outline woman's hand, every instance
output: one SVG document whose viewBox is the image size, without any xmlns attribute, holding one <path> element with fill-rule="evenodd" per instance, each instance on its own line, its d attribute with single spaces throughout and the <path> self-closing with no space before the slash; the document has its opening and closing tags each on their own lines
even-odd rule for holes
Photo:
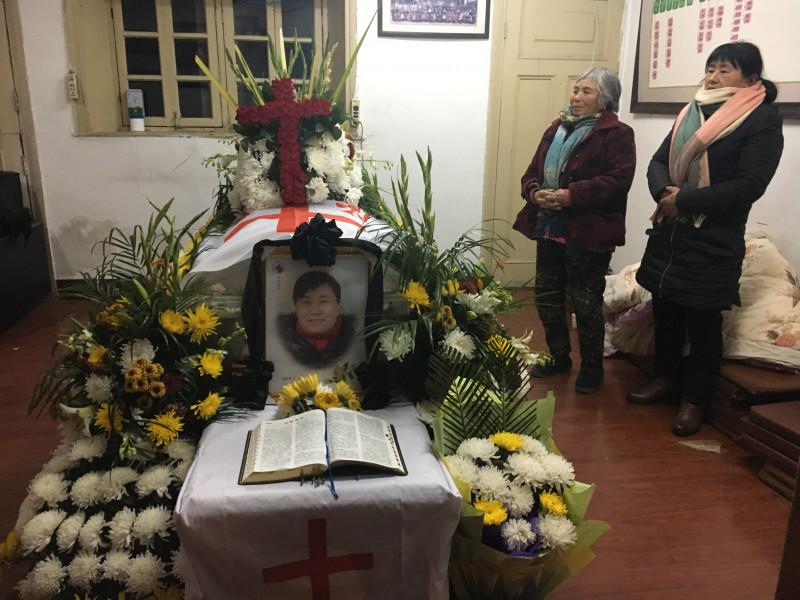
<svg viewBox="0 0 800 600">
<path fill-rule="evenodd" d="M 533 196 L 533 201 L 542 208 L 554 210 L 558 210 L 567 205 L 567 195 L 564 189 L 553 190 L 551 189 L 538 189 Z"/>
<path fill-rule="evenodd" d="M 667 186 L 662 194 L 661 198 L 656 209 L 650 218 L 651 222 L 658 223 L 677 219 L 680 215 L 677 205 L 677 198 L 680 188 L 673 186 Z"/>
</svg>

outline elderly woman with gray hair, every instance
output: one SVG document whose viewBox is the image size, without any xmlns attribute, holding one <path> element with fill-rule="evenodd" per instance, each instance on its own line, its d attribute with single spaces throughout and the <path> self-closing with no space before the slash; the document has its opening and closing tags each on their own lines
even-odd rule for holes
<svg viewBox="0 0 800 600">
<path fill-rule="evenodd" d="M 580 343 L 581 367 L 575 382 L 575 391 L 591 394 L 602 385 L 604 324 L 602 309 L 606 275 L 613 250 L 624 244 L 627 195 L 633 180 L 636 160 L 633 130 L 618 119 L 617 114 L 621 87 L 618 77 L 604 68 L 592 67 L 579 77 L 570 96 L 570 103 L 545 132 L 529 166 L 522 178 L 521 196 L 526 202 L 513 227 L 537 243 L 535 288 L 538 311 L 544 327 L 548 348 L 553 359 L 549 364 L 534 367 L 532 375 L 544 377 L 572 370 L 571 349 L 565 304 L 568 300 L 575 312 Z"/>
</svg>

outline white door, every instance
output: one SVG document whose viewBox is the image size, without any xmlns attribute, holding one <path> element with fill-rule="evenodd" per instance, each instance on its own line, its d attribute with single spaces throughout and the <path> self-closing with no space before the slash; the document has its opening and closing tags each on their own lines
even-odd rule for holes
<svg viewBox="0 0 800 600">
<path fill-rule="evenodd" d="M 487 199 L 484 213 L 493 220 L 495 233 L 510 239 L 515 248 L 501 277 L 507 284 L 518 285 L 531 279 L 534 273 L 535 244 L 510 228 L 523 203 L 520 194 L 520 180 L 545 130 L 568 102 L 569 94 L 579 74 L 594 64 L 617 71 L 624 0 L 498 0 L 495 4 L 495 20 L 502 19 L 503 28 L 496 27 L 494 37 L 490 118 L 487 154 Z"/>
</svg>

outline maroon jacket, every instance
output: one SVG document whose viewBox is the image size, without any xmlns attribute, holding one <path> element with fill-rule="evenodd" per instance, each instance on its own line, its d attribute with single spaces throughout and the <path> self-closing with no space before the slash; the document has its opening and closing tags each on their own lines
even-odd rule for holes
<svg viewBox="0 0 800 600">
<path fill-rule="evenodd" d="M 574 149 L 560 178 L 559 187 L 569 189 L 571 205 L 563 209 L 567 222 L 568 238 L 586 248 L 603 248 L 625 245 L 625 219 L 627 196 L 634 176 L 636 160 L 633 129 L 618 120 L 617 115 L 610 111 L 604 111 L 593 129 Z M 545 132 L 529 166 L 522 178 L 522 197 L 527 201 L 517 217 L 513 228 L 532 239 L 538 210 L 537 205 L 529 200 L 533 191 L 542 185 L 545 157 L 561 122 L 557 119 Z"/>
</svg>

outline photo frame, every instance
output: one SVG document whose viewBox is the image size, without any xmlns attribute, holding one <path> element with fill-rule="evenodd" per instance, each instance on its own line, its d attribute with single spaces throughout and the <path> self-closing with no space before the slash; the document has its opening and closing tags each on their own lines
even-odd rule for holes
<svg viewBox="0 0 800 600">
<path fill-rule="evenodd" d="M 800 70 L 782 62 L 787 55 L 780 51 L 781 46 L 790 47 L 796 28 L 797 19 L 785 16 L 781 18 L 781 10 L 793 14 L 799 10 L 795 0 L 775 0 L 771 3 L 747 3 L 752 7 L 735 10 L 737 2 L 717 2 L 712 8 L 704 3 L 671 3 L 660 0 L 642 0 L 640 13 L 631 102 L 631 113 L 677 115 L 681 108 L 692 99 L 702 80 L 705 59 L 716 46 L 737 39 L 751 41 L 759 46 L 764 57 L 766 77 L 776 81 L 779 90 L 777 103 L 784 118 L 800 119 Z M 669 50 L 671 62 L 696 74 L 696 83 L 688 81 L 683 85 L 651 85 L 653 72 L 673 67 L 666 62 Z M 691 61 L 681 58 L 678 53 L 690 53 Z M 770 67 L 779 71 L 779 76 L 771 75 Z M 655 31 L 657 20 L 660 27 Z"/>
<path fill-rule="evenodd" d="M 485 39 L 489 38 L 490 16 L 490 0 L 378 0 L 378 37 L 473 39 Z"/>
<path fill-rule="evenodd" d="M 370 293 L 374 271 L 374 259 L 358 248 L 348 247 L 337 248 L 335 265 L 309 267 L 305 260 L 293 260 L 287 246 L 276 246 L 266 250 L 263 256 L 264 312 L 264 359 L 274 364 L 273 375 L 269 385 L 269 394 L 275 394 L 286 384 L 312 372 L 317 374 L 321 382 L 351 370 L 367 360 L 367 346 L 364 340 L 364 333 L 371 307 Z"/>
</svg>

